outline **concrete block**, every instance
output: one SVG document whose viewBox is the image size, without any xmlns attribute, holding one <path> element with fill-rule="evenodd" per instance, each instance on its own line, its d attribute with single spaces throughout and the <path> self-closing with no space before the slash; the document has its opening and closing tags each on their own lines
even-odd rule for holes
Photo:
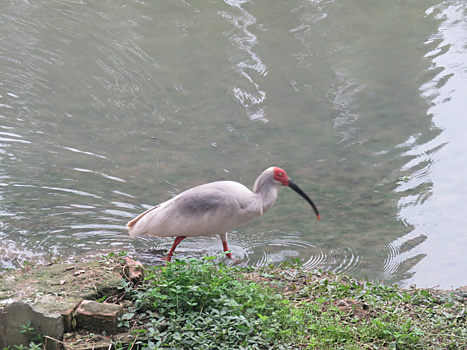
<svg viewBox="0 0 467 350">
<path fill-rule="evenodd" d="M 52 339 L 62 340 L 64 330 L 61 313 L 43 313 L 33 308 L 32 305 L 19 300 L 10 299 L 3 302 L 0 308 L 0 348 L 17 345 L 22 345 L 27 346 L 31 341 L 31 337 L 35 334 L 20 333 L 21 327 L 28 325 L 34 329 L 34 333 L 49 337 L 53 339 L 46 338 L 46 350 L 60 350 L 60 344 Z"/>
<path fill-rule="evenodd" d="M 44 314 L 58 313 L 61 315 L 64 329 L 64 332 L 69 332 L 75 329 L 73 320 L 75 311 L 80 304 L 83 300 L 82 298 L 74 296 L 65 296 L 45 295 L 38 298 L 37 299 L 34 304 L 34 308 L 35 310 Z"/>
<path fill-rule="evenodd" d="M 110 334 L 114 334 L 118 332 L 118 320 L 123 313 L 123 309 L 120 305 L 112 304 L 100 303 L 88 300 L 83 300 L 76 311 L 76 324 L 77 328 L 95 332 L 100 332 L 104 331 Z"/>
</svg>

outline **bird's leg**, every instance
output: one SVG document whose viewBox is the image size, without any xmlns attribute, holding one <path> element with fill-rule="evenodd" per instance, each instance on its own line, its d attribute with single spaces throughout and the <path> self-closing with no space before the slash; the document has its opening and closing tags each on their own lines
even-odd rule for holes
<svg viewBox="0 0 467 350">
<path fill-rule="evenodd" d="M 228 245 L 226 241 L 224 241 L 223 243 L 222 241 L 223 247 L 224 252 L 229 251 Z M 226 254 L 227 257 L 231 259 L 233 258 L 231 253 L 230 252 Z"/>
<path fill-rule="evenodd" d="M 186 236 L 178 236 L 176 237 L 171 249 L 168 254 L 165 258 L 162 258 L 162 260 L 171 261 L 171 258 L 173 253 L 178 245 L 182 240 L 186 238 Z"/>
<path fill-rule="evenodd" d="M 224 252 L 230 251 L 229 250 L 227 242 L 227 237 L 226 233 L 224 233 L 219 235 L 221 239 L 223 247 Z M 232 259 L 232 254 L 230 252 L 225 255 L 229 258 Z"/>
</svg>

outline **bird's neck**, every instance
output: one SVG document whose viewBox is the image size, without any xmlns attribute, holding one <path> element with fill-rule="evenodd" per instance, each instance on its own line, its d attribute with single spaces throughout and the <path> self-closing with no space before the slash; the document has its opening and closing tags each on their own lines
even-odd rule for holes
<svg viewBox="0 0 467 350">
<path fill-rule="evenodd" d="M 255 193 L 258 199 L 258 204 L 261 215 L 274 205 L 277 197 L 277 186 L 272 182 L 266 182 L 261 184 L 255 188 Z"/>
</svg>

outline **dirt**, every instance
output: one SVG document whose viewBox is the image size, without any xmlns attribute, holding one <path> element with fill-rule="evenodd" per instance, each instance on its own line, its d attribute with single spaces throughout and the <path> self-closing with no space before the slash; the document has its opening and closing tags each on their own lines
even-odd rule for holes
<svg viewBox="0 0 467 350">
<path fill-rule="evenodd" d="M 112 264 L 103 262 L 93 261 L 92 262 L 73 264 L 59 264 L 25 269 L 14 271 L 8 271 L 0 274 L 0 300 L 11 299 L 15 299 L 32 301 L 39 296 L 46 294 L 51 294 L 63 296 L 76 296 L 84 299 L 95 300 L 100 298 L 104 295 L 113 295 L 117 293 L 122 281 L 122 277 L 120 273 L 116 268 L 117 264 Z"/>
</svg>

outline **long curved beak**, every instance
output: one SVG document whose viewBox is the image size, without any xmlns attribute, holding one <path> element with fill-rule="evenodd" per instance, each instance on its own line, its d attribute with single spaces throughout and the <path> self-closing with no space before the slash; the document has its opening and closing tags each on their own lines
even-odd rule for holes
<svg viewBox="0 0 467 350">
<path fill-rule="evenodd" d="M 305 192 L 300 189 L 296 183 L 289 179 L 289 184 L 287 185 L 291 188 L 301 196 L 311 205 L 315 212 L 318 220 L 322 219 L 320 217 L 319 211 L 315 205 Z"/>
</svg>

